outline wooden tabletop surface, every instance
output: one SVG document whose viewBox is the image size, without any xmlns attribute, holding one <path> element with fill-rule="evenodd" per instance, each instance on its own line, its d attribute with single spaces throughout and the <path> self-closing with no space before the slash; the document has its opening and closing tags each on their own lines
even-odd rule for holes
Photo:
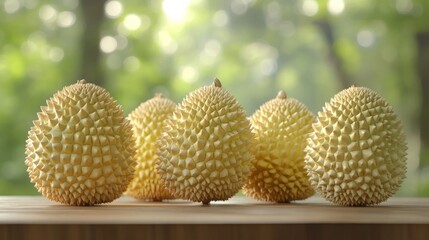
<svg viewBox="0 0 429 240">
<path fill-rule="evenodd" d="M 288 204 L 281 204 L 256 201 L 245 197 L 236 197 L 224 202 L 214 202 L 209 205 L 178 200 L 163 202 L 146 202 L 127 197 L 123 197 L 111 203 L 89 207 L 74 207 L 51 202 L 40 196 L 0 196 L 0 224 L 308 224 L 328 224 L 332 223 L 349 224 L 429 224 L 429 198 L 392 198 L 378 206 L 366 207 L 343 207 L 334 205 L 318 197 L 313 197 L 303 201 L 298 201 Z"/>
</svg>

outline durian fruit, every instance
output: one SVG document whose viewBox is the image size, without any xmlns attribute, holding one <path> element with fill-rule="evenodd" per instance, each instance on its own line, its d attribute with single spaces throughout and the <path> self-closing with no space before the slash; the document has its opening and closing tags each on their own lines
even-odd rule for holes
<svg viewBox="0 0 429 240">
<path fill-rule="evenodd" d="M 322 112 L 319 112 L 317 121 L 313 125 L 314 132 L 309 136 L 305 160 L 311 184 L 321 196 L 338 205 L 351 206 L 366 206 L 378 204 L 386 200 L 397 191 L 405 177 L 406 171 L 406 157 L 407 146 L 401 122 L 389 104 L 375 92 L 367 88 L 353 86 L 337 94 L 325 106 Z"/>
<path fill-rule="evenodd" d="M 212 85 L 203 87 L 192 92 L 178 105 L 172 117 L 168 120 L 163 134 L 159 142 L 159 158 L 157 162 L 158 170 L 162 180 L 169 191 L 176 197 L 206 204 L 211 201 L 226 200 L 238 192 L 246 181 L 254 158 L 250 151 L 253 147 L 253 136 L 249 122 L 243 109 L 234 97 L 222 87 L 219 80 L 215 79 Z"/>
<path fill-rule="evenodd" d="M 157 149 L 158 149 L 157 141 L 160 137 L 163 130 L 163 126 L 167 118 L 168 118 L 172 115 L 175 108 L 175 103 L 172 101 L 157 94 L 155 97 L 143 103 L 131 113 L 130 113 L 128 117 L 133 127 L 133 132 L 136 142 L 136 158 L 137 164 L 134 178 L 128 187 L 126 194 L 133 197 L 141 199 L 147 199 L 157 201 L 161 201 L 164 199 L 171 199 L 174 197 L 165 189 L 156 170 Z"/>
<path fill-rule="evenodd" d="M 135 152 L 131 126 L 124 116 L 121 106 L 101 87 L 80 80 L 77 83 L 64 88 L 47 101 L 47 106 L 42 106 L 38 116 L 28 134 L 28 139 L 26 143 L 26 159 L 27 171 L 31 180 L 42 195 L 51 200 L 70 205 L 91 205 L 110 202 L 121 196 L 133 176 L 135 163 L 134 156 Z"/>
<path fill-rule="evenodd" d="M 280 91 L 276 98 L 269 101 L 261 106 L 251 117 L 251 121 L 256 142 L 255 167 L 244 187 L 245 194 L 258 200 L 280 202 L 289 202 L 293 200 L 300 200 L 305 199 L 313 195 L 314 191 L 309 181 L 306 170 L 304 168 L 305 164 L 304 159 L 305 154 L 304 150 L 307 144 L 307 138 L 312 129 L 312 124 L 315 119 L 314 115 L 308 110 L 306 106 L 295 99 L 291 98 L 287 98 L 284 91 Z"/>
</svg>

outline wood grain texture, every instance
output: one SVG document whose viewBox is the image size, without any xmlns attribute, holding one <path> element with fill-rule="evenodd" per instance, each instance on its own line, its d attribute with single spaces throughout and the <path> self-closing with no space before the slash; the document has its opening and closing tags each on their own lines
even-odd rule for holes
<svg viewBox="0 0 429 240">
<path fill-rule="evenodd" d="M 209 224 L 191 225 L 187 224 L 159 225 L 99 225 L 0 225 L 0 239 L 21 239 L 62 240 L 87 239 L 96 240 L 123 239 L 127 240 L 140 239 L 162 240 L 167 239 L 187 240 L 200 239 L 209 240 L 214 239 L 218 240 L 237 239 L 283 239 L 346 239 L 351 240 L 355 239 L 362 240 L 372 239 L 383 240 L 397 240 L 406 239 L 427 240 L 429 235 L 429 230 L 427 226 L 415 224 L 407 225 L 385 224 L 387 225 L 361 224 L 344 224 L 340 225 L 334 224 L 290 224 L 286 225 L 280 224 Z"/>
<path fill-rule="evenodd" d="M 407 198 L 393 198 L 381 205 L 370 207 L 342 207 L 336 206 L 316 197 L 290 204 L 278 204 L 255 201 L 244 197 L 237 197 L 225 202 L 217 202 L 207 206 L 185 201 L 153 202 L 145 202 L 123 197 L 109 204 L 90 207 L 75 207 L 57 204 L 40 197 L 0 197 L 0 239 L 45 239 L 102 239 L 238 239 L 334 239 L 338 238 L 353 239 L 429 239 L 429 199 Z"/>
</svg>

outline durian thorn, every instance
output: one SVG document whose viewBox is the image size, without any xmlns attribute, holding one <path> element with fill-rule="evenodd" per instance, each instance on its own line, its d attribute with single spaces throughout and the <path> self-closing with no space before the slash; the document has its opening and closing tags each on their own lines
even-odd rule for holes
<svg viewBox="0 0 429 240">
<path fill-rule="evenodd" d="M 164 97 L 162 93 L 155 93 L 154 96 L 156 98 L 163 98 Z"/>
<path fill-rule="evenodd" d="M 287 96 L 285 92 L 286 91 L 280 90 L 278 93 L 276 98 L 281 99 L 287 99 Z"/>
<path fill-rule="evenodd" d="M 353 88 L 358 87 L 360 86 L 356 84 L 352 84 L 351 87 Z"/>
<path fill-rule="evenodd" d="M 213 86 L 218 87 L 222 87 L 222 85 L 219 79 L 217 78 L 215 78 L 213 82 Z"/>
<path fill-rule="evenodd" d="M 78 84 L 86 84 L 87 83 L 85 79 L 80 79 L 82 80 L 78 80 L 77 83 Z"/>
</svg>

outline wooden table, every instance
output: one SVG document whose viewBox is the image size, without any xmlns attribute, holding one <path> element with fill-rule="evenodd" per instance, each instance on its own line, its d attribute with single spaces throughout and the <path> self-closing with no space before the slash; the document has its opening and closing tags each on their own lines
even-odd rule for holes
<svg viewBox="0 0 429 240">
<path fill-rule="evenodd" d="M 74 207 L 58 204 L 37 196 L 27 197 L 1 196 L 0 201 L 0 239 L 62 239 L 187 239 L 318 239 L 416 239 L 429 240 L 429 199 L 409 198 L 393 198 L 379 206 L 367 207 L 341 207 L 333 205 L 320 198 L 315 197 L 289 204 L 278 204 L 255 201 L 244 197 L 235 197 L 225 202 L 215 202 L 208 206 L 184 201 L 154 202 L 145 202 L 126 197 L 122 197 L 112 203 L 90 207 Z"/>
</svg>

